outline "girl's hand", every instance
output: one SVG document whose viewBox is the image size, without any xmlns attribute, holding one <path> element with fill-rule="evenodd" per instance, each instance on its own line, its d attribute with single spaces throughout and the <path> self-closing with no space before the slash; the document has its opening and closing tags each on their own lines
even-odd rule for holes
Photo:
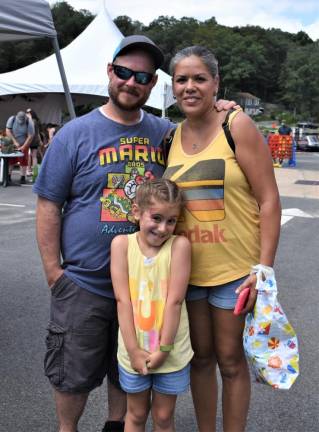
<svg viewBox="0 0 319 432">
<path fill-rule="evenodd" d="M 253 310 L 257 297 L 257 290 L 255 289 L 257 280 L 256 274 L 252 274 L 247 277 L 244 281 L 236 290 L 236 294 L 239 294 L 243 289 L 248 288 L 250 289 L 249 297 L 245 306 L 240 313 L 240 315 L 244 315 Z"/>
<path fill-rule="evenodd" d="M 148 373 L 148 366 L 147 366 L 150 359 L 150 353 L 140 348 L 136 348 L 133 352 L 129 353 L 132 368 L 137 372 L 142 375 L 147 375 Z"/>
<path fill-rule="evenodd" d="M 157 351 L 150 354 L 149 359 L 147 363 L 147 368 L 150 369 L 156 369 L 160 367 L 165 361 L 170 353 L 166 352 Z"/>
</svg>

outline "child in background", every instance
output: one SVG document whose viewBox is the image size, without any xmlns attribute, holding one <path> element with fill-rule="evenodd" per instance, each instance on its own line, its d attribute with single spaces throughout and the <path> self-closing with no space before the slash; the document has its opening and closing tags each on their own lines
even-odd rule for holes
<svg viewBox="0 0 319 432">
<path fill-rule="evenodd" d="M 137 189 L 135 201 L 132 207 L 133 215 L 138 223 L 140 230 L 133 234 L 115 236 L 111 246 L 111 273 L 113 286 L 117 303 L 119 324 L 120 328 L 118 354 L 120 383 L 127 396 L 128 405 L 124 431 L 131 432 L 145 431 L 145 426 L 150 409 L 152 415 L 154 431 L 174 432 L 174 413 L 177 395 L 186 391 L 189 386 L 189 363 L 193 355 L 189 334 L 188 318 L 184 299 L 188 284 L 191 262 L 190 243 L 186 237 L 173 235 L 180 212 L 184 204 L 182 194 L 175 183 L 166 179 L 154 179 L 141 184 Z"/>
</svg>

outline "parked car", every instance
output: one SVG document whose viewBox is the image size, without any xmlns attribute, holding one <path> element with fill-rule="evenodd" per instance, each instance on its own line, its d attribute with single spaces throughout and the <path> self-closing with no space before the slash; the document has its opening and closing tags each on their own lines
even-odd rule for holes
<svg viewBox="0 0 319 432">
<path fill-rule="evenodd" d="M 302 150 L 315 150 L 319 151 L 319 140 L 317 135 L 305 135 L 301 137 L 300 137 L 296 140 L 297 148 L 297 149 Z"/>
</svg>

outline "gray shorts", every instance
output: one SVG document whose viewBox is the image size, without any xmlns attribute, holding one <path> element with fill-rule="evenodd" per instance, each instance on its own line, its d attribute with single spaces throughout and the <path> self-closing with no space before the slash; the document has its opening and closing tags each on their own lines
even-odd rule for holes
<svg viewBox="0 0 319 432">
<path fill-rule="evenodd" d="M 102 384 L 103 380 L 106 375 L 112 384 L 120 389 L 117 361 L 117 348 L 118 326 L 116 304 L 115 300 L 97 295 L 79 287 L 63 274 L 52 288 L 50 321 L 47 328 L 48 332 L 46 343 L 47 349 L 44 362 L 45 374 L 56 389 L 62 392 L 81 393 L 89 392 Z"/>
</svg>

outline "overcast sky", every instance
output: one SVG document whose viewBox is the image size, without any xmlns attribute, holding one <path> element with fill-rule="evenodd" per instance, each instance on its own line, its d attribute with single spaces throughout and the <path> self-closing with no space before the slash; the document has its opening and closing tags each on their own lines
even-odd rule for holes
<svg viewBox="0 0 319 432">
<path fill-rule="evenodd" d="M 112 18 L 125 14 L 134 20 L 139 20 L 145 25 L 162 14 L 179 18 L 187 15 L 203 21 L 215 16 L 218 23 L 228 26 L 235 26 L 256 25 L 266 28 L 279 28 L 284 31 L 295 33 L 301 30 L 306 31 L 313 40 L 319 39 L 319 0 L 313 0 L 200 0 L 162 0 L 158 1 L 140 0 L 68 0 L 66 1 L 76 9 L 87 9 L 96 15 L 103 1 Z M 58 0 L 49 0 L 51 4 Z"/>
</svg>

